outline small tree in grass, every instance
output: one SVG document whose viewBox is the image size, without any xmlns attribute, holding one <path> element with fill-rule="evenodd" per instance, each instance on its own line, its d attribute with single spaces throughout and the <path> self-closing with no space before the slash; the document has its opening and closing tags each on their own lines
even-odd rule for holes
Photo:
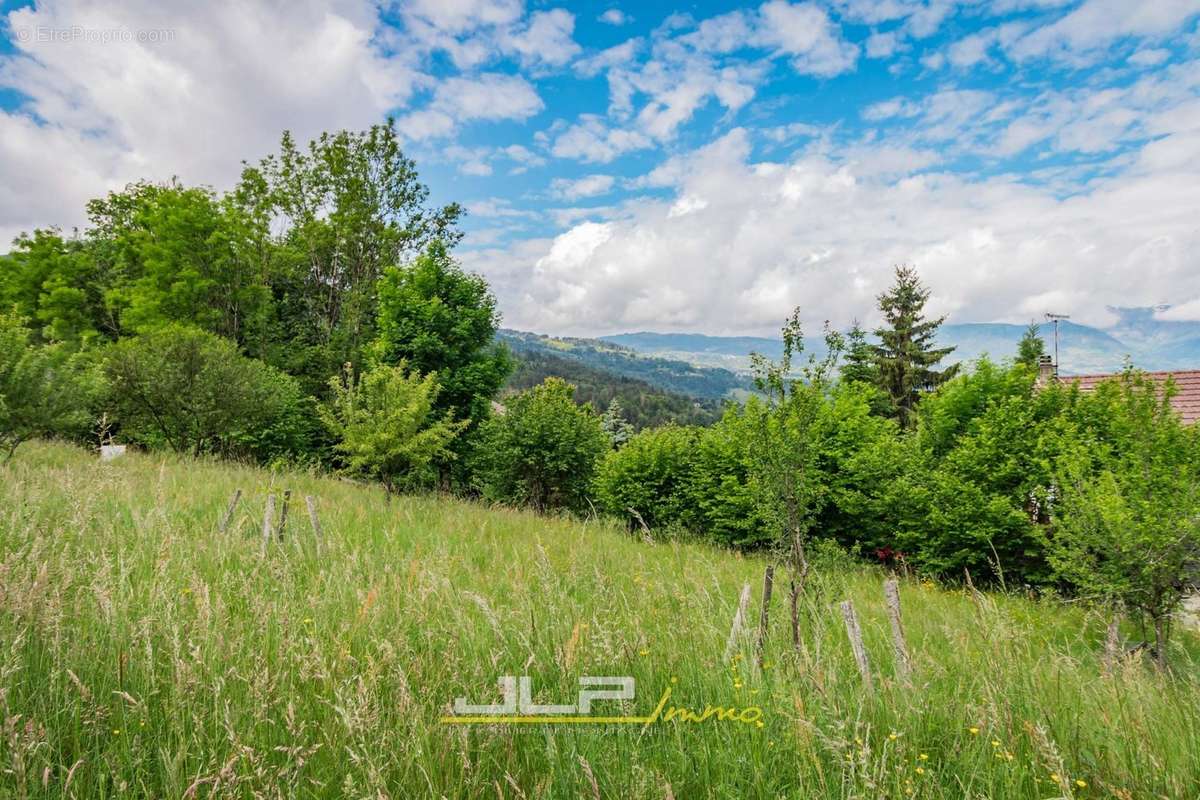
<svg viewBox="0 0 1200 800">
<path fill-rule="evenodd" d="M 59 433 L 86 425 L 88 418 L 87 403 L 82 373 L 69 358 L 67 353 L 58 346 L 39 347 L 31 342 L 31 333 L 17 315 L 0 315 L 0 463 L 6 463 L 11 458 L 21 443 L 35 436 Z"/>
<path fill-rule="evenodd" d="M 1160 390 L 1149 377 L 1129 372 L 1123 378 L 1102 384 L 1093 396 L 1080 401 L 1098 422 L 1093 439 L 1083 439 L 1060 463 L 1061 499 L 1054 515 L 1054 536 L 1050 559 L 1060 575 L 1071 582 L 1084 596 L 1118 604 L 1153 625 L 1156 660 L 1165 667 L 1171 615 L 1200 573 L 1200 431 L 1184 426 L 1169 406 L 1175 388 L 1170 384 Z"/>
<path fill-rule="evenodd" d="M 831 374 L 845 343 L 841 335 L 828 329 L 826 333 L 827 355 L 822 359 L 811 358 L 799 377 L 792 373 L 793 359 L 802 353 L 804 345 L 799 312 L 797 308 L 782 330 L 783 352 L 779 361 L 773 362 L 758 354 L 752 355 L 756 386 L 764 398 L 747 403 L 747 415 L 753 420 L 754 440 L 750 453 L 751 475 L 759 512 L 788 551 L 793 574 L 790 589 L 790 600 L 794 643 L 799 644 L 798 597 L 804 590 L 808 575 L 807 538 L 815 516 L 820 509 L 826 491 L 819 464 L 828 416 L 827 395 Z"/>
<path fill-rule="evenodd" d="M 447 413 L 439 417 L 434 411 L 439 389 L 435 374 L 409 374 L 403 362 L 396 366 L 376 365 L 356 379 L 348 363 L 342 377 L 330 379 L 331 400 L 318 408 L 322 420 L 338 441 L 334 448 L 345 458 L 348 470 L 381 480 L 389 498 L 400 488 L 413 485 L 428 477 L 431 463 L 450 456 L 450 445 L 468 422 L 454 422 Z"/>
<path fill-rule="evenodd" d="M 541 384 L 505 400 L 505 414 L 494 416 L 482 426 L 477 467 L 477 479 L 485 496 L 493 500 L 529 506 L 539 511 L 562 508 L 582 510 L 586 507 L 586 498 L 601 455 L 612 446 L 599 417 L 590 405 L 578 406 L 573 399 L 573 387 L 561 379 L 549 378 Z"/>
</svg>

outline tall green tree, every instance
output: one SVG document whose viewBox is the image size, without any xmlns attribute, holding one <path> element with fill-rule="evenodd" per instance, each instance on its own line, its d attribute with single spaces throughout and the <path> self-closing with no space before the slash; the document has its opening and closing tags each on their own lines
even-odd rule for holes
<svg viewBox="0 0 1200 800">
<path fill-rule="evenodd" d="M 378 283 L 378 335 L 371 349 L 372 357 L 382 363 L 396 364 L 402 361 L 421 373 L 437 372 L 441 386 L 436 408 L 440 412 L 447 412 L 475 427 L 488 416 L 491 402 L 511 371 L 513 363 L 507 349 L 494 341 L 500 318 L 495 299 L 483 277 L 465 272 L 452 258 L 445 243 L 436 239 L 408 266 L 385 269 Z"/>
<path fill-rule="evenodd" d="M 138 183 L 87 204 L 92 226 L 88 233 L 90 255 L 97 261 L 96 271 L 105 286 L 104 298 L 110 331 L 117 335 L 138 333 L 174 323 L 190 325 L 230 339 L 253 355 L 262 355 L 269 309 L 268 279 L 250 244 L 256 235 L 240 209 L 207 188 L 188 188 L 174 182 L 167 184 Z"/>
<path fill-rule="evenodd" d="M 75 344 L 96 339 L 105 329 L 104 296 L 105 286 L 87 242 L 80 237 L 64 238 L 57 229 L 38 229 L 32 235 L 22 234 L 13 242 L 13 250 L 0 265 L 0 308 L 15 309 L 19 315 L 38 324 L 37 339 Z"/>
<path fill-rule="evenodd" d="M 1015 361 L 1028 367 L 1037 368 L 1040 358 L 1046 351 L 1045 343 L 1040 334 L 1039 327 L 1034 321 L 1027 326 L 1019 343 Z"/>
<path fill-rule="evenodd" d="M 861 324 L 856 319 L 845 337 L 845 350 L 839 369 L 840 382 L 844 384 L 859 384 L 859 391 L 868 395 L 871 412 L 879 416 L 889 416 L 891 409 L 890 397 L 880 388 L 880 372 L 875 350 Z"/>
<path fill-rule="evenodd" d="M 909 267 L 896 267 L 895 282 L 889 290 L 879 296 L 879 307 L 886 323 L 874 332 L 878 342 L 874 347 L 879 385 L 887 394 L 892 407 L 892 415 L 906 428 L 913 424 L 914 410 L 922 393 L 932 391 L 959 371 L 957 363 L 939 371 L 936 366 L 953 351 L 953 347 L 939 348 L 935 346 L 937 333 L 945 318 L 926 319 L 923 309 L 931 293 L 923 286 L 915 270 Z"/>
<path fill-rule="evenodd" d="M 8 462 L 21 443 L 36 436 L 59 434 L 86 426 L 88 422 L 88 386 L 85 372 L 69 358 L 68 352 L 58 345 L 38 346 L 21 318 L 13 314 L 0 314 L 0 463 Z"/>
<path fill-rule="evenodd" d="M 805 588 L 810 568 L 807 552 L 807 543 L 814 519 L 823 502 L 826 489 L 819 466 L 827 417 L 827 394 L 832 371 L 844 347 L 841 335 L 826 329 L 826 356 L 822 359 L 810 358 L 800 378 L 792 377 L 793 360 L 803 352 L 804 342 L 798 307 L 782 329 L 783 350 L 779 361 L 772 361 L 759 354 L 751 355 L 756 384 L 763 399 L 753 398 L 747 405 L 747 415 L 753 420 L 755 433 L 751 457 L 751 477 L 761 515 L 776 541 L 786 550 L 793 573 L 790 590 L 793 642 L 799 642 L 798 598 Z"/>
<path fill-rule="evenodd" d="M 264 241 L 269 254 L 270 283 L 275 304 L 273 346 L 267 360 L 301 378 L 307 390 L 320 396 L 327 391 L 327 377 L 338 372 L 346 361 L 360 366 L 364 348 L 376 337 L 377 283 L 387 268 L 408 263 L 435 239 L 452 246 L 462 236 L 455 227 L 462 210 L 456 203 L 437 208 L 428 207 L 428 188 L 420 182 L 414 162 L 404 155 L 392 120 L 361 132 L 324 133 L 302 149 L 288 132 L 283 135 L 278 152 L 245 169 L 232 197 L 258 228 L 267 223 L 281 230 Z M 429 371 L 413 361 L 413 368 Z"/>
</svg>

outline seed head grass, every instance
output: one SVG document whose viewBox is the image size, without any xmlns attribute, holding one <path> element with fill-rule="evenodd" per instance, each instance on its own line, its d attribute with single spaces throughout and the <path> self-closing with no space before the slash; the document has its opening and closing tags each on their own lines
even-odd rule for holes
<svg viewBox="0 0 1200 800">
<path fill-rule="evenodd" d="M 743 583 L 760 588 L 766 560 L 691 542 L 647 543 L 604 521 L 547 518 L 431 494 L 386 500 L 382 490 L 319 475 L 269 472 L 223 463 L 135 453 L 105 465 L 75 447 L 41 443 L 25 446 L 0 475 L 0 797 L 330 797 L 729 798 L 1179 798 L 1200 796 L 1200 647 L 1193 633 L 1175 635 L 1166 674 L 1134 656 L 1111 668 L 1102 659 L 1106 619 L 1079 606 L 1006 594 L 972 596 L 927 582 L 903 581 L 900 588 L 913 675 L 905 682 L 894 667 L 880 571 L 821 564 L 801 604 L 801 647 L 792 644 L 785 593 L 776 593 L 762 670 L 753 654 L 759 597 L 753 599 L 741 648 L 727 663 L 722 656 Z M 669 688 L 669 706 L 759 708 L 761 725 L 717 720 L 629 725 L 445 725 L 455 697 L 498 704 L 501 675 L 530 675 L 537 703 L 575 703 L 581 675 L 635 677 L 634 701 L 595 701 L 594 711 L 607 715 L 647 716 Z M 855 602 L 875 677 L 873 692 L 864 690 L 836 604 L 847 597 Z M 287 530 L 260 555 L 264 498 L 293 490 Z M 305 494 L 314 497 L 325 539 L 318 543 L 303 504 Z M 216 531 L 235 488 L 244 492 L 226 533 Z"/>
</svg>

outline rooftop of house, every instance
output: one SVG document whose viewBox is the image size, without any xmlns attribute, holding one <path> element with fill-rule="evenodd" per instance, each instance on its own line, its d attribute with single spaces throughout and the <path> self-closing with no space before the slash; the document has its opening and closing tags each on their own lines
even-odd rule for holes
<svg viewBox="0 0 1200 800">
<path fill-rule="evenodd" d="M 1200 421 L 1200 370 L 1175 370 L 1169 371 L 1149 372 L 1145 374 L 1159 384 L 1165 383 L 1168 378 L 1173 378 L 1178 393 L 1171 399 L 1171 404 L 1186 425 Z M 1065 384 L 1077 383 L 1081 391 L 1090 391 L 1103 381 L 1119 377 L 1119 373 L 1111 374 L 1061 375 L 1057 379 Z"/>
</svg>

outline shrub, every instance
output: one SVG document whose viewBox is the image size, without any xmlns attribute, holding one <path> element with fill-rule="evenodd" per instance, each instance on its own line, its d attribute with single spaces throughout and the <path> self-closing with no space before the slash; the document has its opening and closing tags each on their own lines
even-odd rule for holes
<svg viewBox="0 0 1200 800">
<path fill-rule="evenodd" d="M 703 430 L 699 436 L 692 460 L 692 474 L 689 488 L 690 500 L 698 518 L 697 524 L 712 540 L 725 545 L 751 547 L 767 543 L 775 538 L 760 514 L 750 479 L 750 446 L 753 423 L 742 408 L 731 405 L 716 424 Z"/>
<path fill-rule="evenodd" d="M 583 511 L 586 506 L 588 493 L 600 456 L 611 446 L 598 414 L 588 405 L 578 406 L 573 399 L 573 387 L 560 379 L 550 377 L 542 384 L 507 398 L 505 412 L 492 417 L 482 426 L 477 454 L 476 480 L 485 497 L 497 501 L 529 506 L 540 511 L 563 508 Z"/>
<path fill-rule="evenodd" d="M 88 376 L 77 359 L 72 359 L 62 347 L 53 345 L 40 347 L 31 342 L 32 335 L 20 317 L 0 314 L 0 461 L 8 461 L 21 443 L 35 436 L 70 433 L 88 424 Z"/>
<path fill-rule="evenodd" d="M 1170 406 L 1171 385 L 1161 392 L 1151 379 L 1132 373 L 1104 384 L 1081 402 L 1092 421 L 1107 421 L 1100 431 L 1081 431 L 1059 463 L 1059 481 L 1062 497 L 1053 514 L 1054 534 L 1050 558 L 1058 574 L 1084 596 L 1118 604 L 1153 624 L 1158 662 L 1164 664 L 1170 616 L 1200 573 L 1200 433 L 1194 428 L 1185 428 Z"/>
<path fill-rule="evenodd" d="M 152 447 L 168 447 L 174 451 L 193 454 L 212 453 L 228 456 L 251 456 L 264 461 L 290 451 L 303 451 L 311 424 L 306 421 L 304 403 L 294 379 L 258 361 L 241 355 L 233 342 L 192 327 L 172 324 L 113 344 L 105 356 L 103 368 L 108 381 L 108 402 L 124 436 Z"/>
<path fill-rule="evenodd" d="M 699 521 L 691 502 L 691 485 L 694 452 L 700 435 L 698 428 L 667 426 L 661 428 L 645 430 L 630 437 L 619 450 L 611 450 L 600 464 L 595 483 L 595 491 L 598 507 L 621 517 L 631 518 L 630 508 L 653 529 L 675 524 L 691 529 Z"/>
<path fill-rule="evenodd" d="M 434 460 L 448 457 L 450 444 L 467 423 L 452 421 L 448 413 L 438 416 L 435 411 L 438 388 L 435 375 L 409 374 L 405 363 L 396 366 L 376 365 L 356 380 L 350 365 L 346 365 L 343 377 L 330 379 L 331 401 L 320 407 L 321 418 L 338 441 L 334 449 L 343 455 L 350 470 L 382 481 L 389 497 L 399 488 L 415 485 L 429 478 L 429 469 Z"/>
</svg>

